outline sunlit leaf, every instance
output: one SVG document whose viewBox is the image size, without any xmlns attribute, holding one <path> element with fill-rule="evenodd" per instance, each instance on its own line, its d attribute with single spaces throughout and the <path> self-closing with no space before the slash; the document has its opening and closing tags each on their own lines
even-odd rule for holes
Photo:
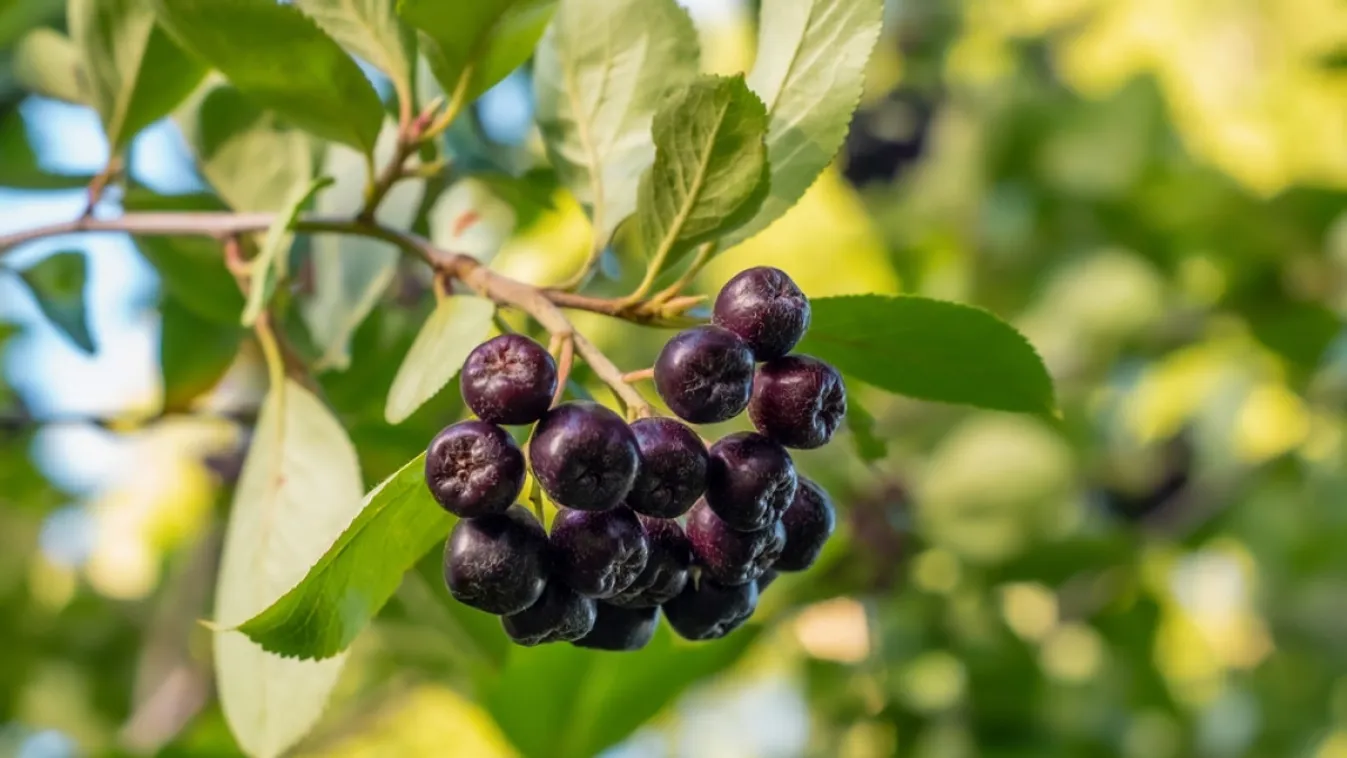
<svg viewBox="0 0 1347 758">
<path fill-rule="evenodd" d="M 52 29 L 41 27 L 32 30 L 22 37 L 12 51 L 11 68 L 14 79 L 23 88 L 44 96 L 79 105 L 90 105 L 93 101 L 91 84 L 79 47 L 68 37 Z"/>
<path fill-rule="evenodd" d="M 288 274 L 287 269 L 288 254 L 293 238 L 292 228 L 303 208 L 318 191 L 332 183 L 331 177 L 323 177 L 313 181 L 300 192 L 295 193 L 283 211 L 277 214 L 267 232 L 261 247 L 255 259 L 251 261 L 250 288 L 242 319 L 243 324 L 249 326 L 253 325 L 265 307 L 278 282 L 284 281 Z"/>
<path fill-rule="evenodd" d="M 456 92 L 461 77 L 467 76 L 466 96 L 474 98 L 505 77 L 528 59 L 555 9 L 556 0 L 479 0 L 469 3 L 449 3 L 438 0 L 399 0 L 398 12 L 403 19 L 423 32 L 422 47 L 432 70 L 446 92 Z"/>
<path fill-rule="evenodd" d="M 415 35 L 395 14 L 396 0 L 295 0 L 295 4 L 336 41 L 389 76 L 400 93 L 410 96 L 416 51 Z"/>
<path fill-rule="evenodd" d="M 420 330 L 417 337 L 400 367 L 390 390 L 385 410 L 385 418 L 390 423 L 400 423 L 447 384 L 458 372 L 471 350 L 483 341 L 491 330 L 495 305 L 490 301 L 479 297 L 455 295 L 442 299 Z"/>
</svg>

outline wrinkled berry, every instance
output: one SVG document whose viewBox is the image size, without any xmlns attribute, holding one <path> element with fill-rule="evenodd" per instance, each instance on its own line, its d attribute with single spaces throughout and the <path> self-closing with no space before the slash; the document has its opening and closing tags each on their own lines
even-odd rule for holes
<svg viewBox="0 0 1347 758">
<path fill-rule="evenodd" d="M 691 546 L 681 526 L 674 520 L 653 518 L 642 515 L 640 521 L 646 533 L 649 550 L 646 567 L 628 589 L 613 598 L 608 602 L 626 607 L 647 607 L 660 605 L 678 594 L 686 583 L 692 559 Z"/>
<path fill-rule="evenodd" d="M 654 378 L 657 391 L 672 411 L 686 421 L 702 424 L 724 421 L 739 415 L 747 406 L 752 389 L 754 358 L 747 344 L 734 333 L 716 326 L 706 325 L 685 330 L 676 335 L 665 344 L 654 366 Z"/>
<path fill-rule="evenodd" d="M 689 582 L 681 593 L 663 606 L 664 613 L 674 631 L 687 640 L 709 640 L 723 637 L 746 622 L 756 609 L 759 593 L 757 585 L 752 582 L 734 586 L 724 585 L 703 577 L 698 583 Z"/>
<path fill-rule="evenodd" d="M 512 506 L 507 512 L 458 521 L 446 544 L 444 572 L 446 583 L 453 597 L 467 605 L 494 614 L 511 614 L 522 611 L 535 603 L 543 593 L 547 580 L 548 545 L 546 532 L 529 511 L 519 506 Z"/>
<path fill-rule="evenodd" d="M 742 432 L 725 436 L 711 447 L 707 490 L 704 498 L 713 511 L 733 529 L 748 531 L 759 530 L 779 519 L 794 497 L 797 481 L 796 471 L 788 452 L 780 445 L 761 435 L 748 432 Z"/>
<path fill-rule="evenodd" d="M 600 601 L 597 605 L 597 616 L 591 632 L 571 644 L 580 647 L 612 651 L 633 651 L 645 647 L 653 637 L 658 624 L 659 608 L 624 608 Z"/>
<path fill-rule="evenodd" d="M 774 565 L 785 545 L 786 533 L 781 521 L 773 521 L 765 528 L 751 532 L 737 531 L 725 523 L 702 500 L 689 513 L 686 530 L 697 565 L 701 566 L 705 575 L 723 584 L 736 585 L 754 581 Z"/>
<path fill-rule="evenodd" d="M 554 561 L 554 575 L 581 594 L 598 599 L 609 598 L 627 589 L 644 570 L 649 552 L 645 531 L 636 514 L 628 508 L 621 507 L 605 511 L 584 511 L 563 509 L 554 517 L 550 537 Z"/>
<path fill-rule="evenodd" d="M 551 581 L 537 602 L 520 612 L 502 617 L 502 624 L 508 636 L 519 645 L 534 646 L 539 644 L 575 640 L 589 633 L 593 627 L 596 615 L 595 601 L 579 594 L 560 582 Z"/>
<path fill-rule="evenodd" d="M 635 483 L 626 500 L 627 504 L 639 513 L 665 519 L 677 517 L 686 512 L 705 490 L 709 456 L 700 438 L 689 428 L 676 420 L 664 417 L 638 419 L 630 425 L 636 438 L 641 458 Z"/>
<path fill-rule="evenodd" d="M 750 418 L 758 431 L 787 447 L 803 449 L 817 448 L 827 443 L 842 423 L 847 407 L 845 388 L 840 374 L 829 364 L 809 356 L 793 355 L 771 361 L 758 367 L 749 408 Z"/>
<path fill-rule="evenodd" d="M 756 267 L 740 272 L 721 289 L 714 304 L 713 323 L 734 332 L 748 344 L 759 362 L 787 355 L 809 328 L 811 311 L 809 301 L 790 277 L 780 270 L 772 267 Z"/>
<path fill-rule="evenodd" d="M 569 508 L 588 510 L 604 510 L 617 506 L 631 489 L 637 473 L 639 454 L 634 434 L 621 417 L 608 408 L 593 402 L 574 402 L 556 406 L 539 421 L 529 445 L 532 468 L 537 479 L 552 500 Z"/>
<path fill-rule="evenodd" d="M 552 356 L 540 345 L 527 337 L 516 334 L 506 334 L 491 339 L 475 348 L 464 363 L 461 374 L 461 391 L 465 403 L 482 420 L 497 424 L 514 425 L 534 423 L 549 409 L 557 386 L 557 369 Z"/>
<path fill-rule="evenodd" d="M 785 529 L 785 546 L 773 567 L 782 571 L 803 571 L 814 563 L 835 527 L 835 510 L 827 492 L 814 482 L 804 477 L 799 477 L 797 490 L 791 505 L 782 516 L 782 523 Z"/>
<path fill-rule="evenodd" d="M 430 490 L 437 502 L 448 511 L 460 517 L 469 518 L 501 513 L 512 506 L 522 489 L 526 474 L 523 454 L 509 434 L 496 425 L 478 420 L 468 420 L 445 427 L 429 444 L 425 461 L 425 476 Z"/>
</svg>

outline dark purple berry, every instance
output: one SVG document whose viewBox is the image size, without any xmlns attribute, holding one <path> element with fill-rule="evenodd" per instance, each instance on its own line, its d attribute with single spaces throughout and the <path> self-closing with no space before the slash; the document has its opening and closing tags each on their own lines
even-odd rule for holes
<svg viewBox="0 0 1347 758">
<path fill-rule="evenodd" d="M 571 644 L 580 647 L 611 651 L 633 651 L 645 647 L 653 637 L 658 624 L 659 608 L 625 608 L 598 601 L 596 618 L 593 628 L 588 634 Z"/>
<path fill-rule="evenodd" d="M 578 594 L 561 582 L 551 581 L 539 600 L 524 610 L 502 618 L 502 624 L 507 635 L 519 645 L 534 646 L 538 644 L 576 640 L 590 632 L 594 624 L 596 613 L 595 601 Z"/>
<path fill-rule="evenodd" d="M 757 360 L 764 361 L 784 356 L 798 343 L 809 327 L 811 311 L 809 301 L 789 276 L 779 269 L 768 267 L 754 267 L 741 272 L 729 281 L 718 294 L 714 305 L 713 322 L 737 334 L 751 347 Z"/>
<path fill-rule="evenodd" d="M 737 585 L 755 581 L 777 561 L 785 544 L 786 533 L 781 521 L 773 521 L 765 528 L 751 532 L 737 531 L 720 519 L 703 501 L 698 503 L 689 513 L 686 530 L 696 562 L 711 579 L 727 585 Z"/>
<path fill-rule="evenodd" d="M 712 510 L 733 529 L 748 531 L 759 530 L 779 519 L 791 502 L 797 486 L 797 475 L 789 453 L 779 444 L 761 435 L 749 432 L 729 434 L 710 448 L 710 462 L 705 500 Z"/>
<path fill-rule="evenodd" d="M 554 517 L 550 537 L 554 560 L 554 575 L 581 594 L 598 599 L 609 598 L 627 589 L 644 570 L 649 552 L 645 531 L 636 514 L 628 508 L 622 507 L 604 511 L 584 511 L 563 509 Z"/>
<path fill-rule="evenodd" d="M 674 631 L 687 640 L 709 640 L 723 637 L 743 624 L 756 610 L 759 594 L 758 586 L 752 582 L 739 585 L 724 585 L 703 577 L 698 583 L 689 582 L 681 593 L 663 606 L 664 613 Z"/>
<path fill-rule="evenodd" d="M 425 461 L 425 476 L 432 495 L 443 508 L 460 517 L 469 518 L 501 513 L 512 506 L 522 489 L 526 474 L 523 454 L 509 434 L 496 425 L 478 420 L 468 420 L 445 427 L 429 444 Z"/>
<path fill-rule="evenodd" d="M 573 402 L 555 407 L 540 420 L 528 445 L 533 471 L 540 484 L 553 501 L 569 508 L 585 510 L 606 510 L 619 504 L 631 489 L 638 469 L 639 455 L 635 436 L 623 419 L 610 409 L 593 402 Z"/>
<path fill-rule="evenodd" d="M 547 582 L 548 544 L 546 532 L 529 511 L 519 506 L 513 506 L 504 513 L 460 520 L 455 526 L 446 544 L 444 574 L 451 595 L 464 604 L 494 614 L 513 614 L 530 607 L 540 598 Z"/>
<path fill-rule="evenodd" d="M 527 337 L 516 334 L 504 334 L 479 345 L 469 355 L 463 366 L 461 374 L 461 391 L 465 403 L 482 420 L 498 424 L 514 425 L 534 423 L 546 413 L 551 404 L 557 385 L 557 369 L 552 356 L 540 345 Z"/>
<path fill-rule="evenodd" d="M 793 355 L 771 361 L 759 367 L 755 379 L 749 410 L 750 418 L 758 431 L 787 447 L 813 450 L 827 443 L 842 423 L 847 407 L 845 388 L 841 376 L 831 365 L 809 356 Z"/>
<path fill-rule="evenodd" d="M 658 393 L 673 412 L 686 421 L 700 424 L 724 421 L 739 415 L 746 408 L 751 393 L 754 358 L 747 344 L 734 333 L 716 326 L 706 325 L 685 330 L 676 335 L 665 344 L 654 366 L 654 379 Z"/>
<path fill-rule="evenodd" d="M 709 457 L 704 444 L 694 432 L 682 423 L 666 417 L 642 418 L 630 424 L 639 448 L 641 459 L 635 483 L 626 500 L 627 504 L 639 513 L 665 519 L 677 517 L 686 512 L 705 491 Z"/>
<path fill-rule="evenodd" d="M 835 509 L 827 492 L 814 482 L 804 477 L 799 477 L 797 490 L 791 505 L 782 517 L 786 537 L 785 546 L 773 567 L 781 571 L 803 571 L 813 564 L 835 527 Z"/>
<path fill-rule="evenodd" d="M 678 594 L 686 583 L 692 559 L 691 546 L 681 526 L 675 520 L 659 519 L 641 515 L 640 521 L 646 533 L 649 550 L 646 567 L 628 589 L 613 598 L 608 602 L 626 607 L 647 607 L 660 605 Z"/>
<path fill-rule="evenodd" d="M 780 575 L 778 571 L 774 569 L 768 569 L 755 582 L 759 594 L 763 593 Z"/>
</svg>

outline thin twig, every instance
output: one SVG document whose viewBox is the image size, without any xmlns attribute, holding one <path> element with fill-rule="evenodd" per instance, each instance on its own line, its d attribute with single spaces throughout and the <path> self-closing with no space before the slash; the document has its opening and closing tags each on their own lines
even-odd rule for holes
<svg viewBox="0 0 1347 758">
<path fill-rule="evenodd" d="M 623 381 L 629 383 L 633 383 L 641 381 L 645 381 L 653 379 L 654 373 L 653 367 L 625 373 L 622 377 Z"/>
<path fill-rule="evenodd" d="M 557 355 L 557 383 L 552 402 L 554 406 L 559 403 L 564 395 L 566 387 L 572 368 L 574 357 L 574 339 L 566 337 L 554 338 L 558 344 Z"/>
</svg>

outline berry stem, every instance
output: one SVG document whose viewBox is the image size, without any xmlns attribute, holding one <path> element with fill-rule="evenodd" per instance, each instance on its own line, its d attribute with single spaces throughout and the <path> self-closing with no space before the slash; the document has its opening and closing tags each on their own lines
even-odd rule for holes
<svg viewBox="0 0 1347 758">
<path fill-rule="evenodd" d="M 552 401 L 552 406 L 558 404 L 564 395 L 574 359 L 574 339 L 567 337 L 558 337 L 554 339 L 558 343 L 557 350 L 552 351 L 557 354 L 557 386 Z"/>
<path fill-rule="evenodd" d="M 654 375 L 654 368 L 646 368 L 626 373 L 622 375 L 622 380 L 627 383 L 634 383 L 640 381 L 647 381 L 653 379 Z"/>
</svg>

